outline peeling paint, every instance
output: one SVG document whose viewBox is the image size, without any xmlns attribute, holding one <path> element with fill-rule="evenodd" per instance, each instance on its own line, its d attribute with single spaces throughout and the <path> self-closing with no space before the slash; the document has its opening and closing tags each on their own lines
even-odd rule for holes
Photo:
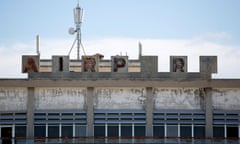
<svg viewBox="0 0 240 144">
<path fill-rule="evenodd" d="M 212 92 L 212 96 L 213 108 L 215 109 L 232 110 L 240 110 L 240 89 L 213 89 Z"/>
<path fill-rule="evenodd" d="M 16 88 L 12 87 L 14 88 L 0 88 L 0 111 L 25 111 L 27 108 L 27 88 Z"/>
<path fill-rule="evenodd" d="M 35 107 L 37 110 L 44 109 L 48 109 L 46 110 L 53 109 L 84 109 L 86 103 L 85 101 L 86 89 L 82 88 L 36 88 L 35 93 Z"/>
<path fill-rule="evenodd" d="M 154 91 L 154 108 L 157 109 L 202 109 L 201 102 L 203 98 L 200 95 L 199 89 L 195 88 L 155 88 Z"/>
<path fill-rule="evenodd" d="M 94 108 L 97 109 L 143 109 L 145 104 L 146 96 L 146 90 L 143 88 L 98 88 L 95 90 L 94 99 Z"/>
</svg>

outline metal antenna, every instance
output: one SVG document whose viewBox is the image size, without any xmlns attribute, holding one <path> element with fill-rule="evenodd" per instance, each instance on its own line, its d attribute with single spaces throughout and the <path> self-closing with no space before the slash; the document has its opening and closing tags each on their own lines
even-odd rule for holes
<svg viewBox="0 0 240 144">
<path fill-rule="evenodd" d="M 74 22 L 76 27 L 75 29 L 73 28 L 69 28 L 69 34 L 73 35 L 74 34 L 76 33 L 77 35 L 76 34 L 76 39 L 75 39 L 71 48 L 68 55 L 70 55 L 71 52 L 77 40 L 77 60 L 80 60 L 80 47 L 82 46 L 81 37 L 81 27 L 83 14 L 83 10 L 80 6 L 79 8 L 79 0 L 78 1 L 77 7 L 73 9 L 74 17 Z"/>
</svg>

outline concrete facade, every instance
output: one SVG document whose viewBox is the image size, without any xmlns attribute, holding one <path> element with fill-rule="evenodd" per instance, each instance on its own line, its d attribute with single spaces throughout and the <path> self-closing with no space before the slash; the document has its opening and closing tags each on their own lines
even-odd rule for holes
<svg viewBox="0 0 240 144">
<path fill-rule="evenodd" d="M 1 111 L 26 111 L 27 109 L 27 103 L 28 95 L 28 91 L 26 87 L 6 87 L 0 87 L 0 107 Z"/>
<path fill-rule="evenodd" d="M 69 72 L 69 56 L 52 56 L 52 72 Z"/>
<path fill-rule="evenodd" d="M 140 56 L 141 68 L 141 72 L 146 73 L 154 73 L 158 72 L 158 57 L 156 56 Z"/>
<path fill-rule="evenodd" d="M 175 72 L 157 72 L 157 57 L 142 57 L 141 61 L 135 62 L 139 64 L 137 68 L 143 70 L 140 72 L 71 72 L 70 68 L 68 72 L 28 72 L 29 79 L 1 79 L 0 82 L 0 127 L 10 127 L 14 133 L 18 136 L 18 126 L 21 127 L 22 136 L 32 137 L 51 137 L 104 136 L 128 136 L 187 137 L 205 137 L 209 138 L 216 137 L 236 137 L 240 132 L 239 125 L 240 127 L 240 79 L 209 79 L 209 73 L 201 72 L 192 73 L 187 71 L 181 73 Z M 57 131 L 60 134 L 52 135 L 51 130 Z M 230 129 L 236 131 L 232 134 L 228 134 Z M 111 69 L 110 60 L 106 67 Z M 98 66 L 100 67 L 104 65 L 100 60 Z M 215 68 L 211 69 L 210 73 L 215 72 Z M 146 66 L 148 62 L 152 65 Z M 75 66 L 79 68 L 80 64 Z M 62 132 L 68 130 L 68 133 Z"/>
</svg>

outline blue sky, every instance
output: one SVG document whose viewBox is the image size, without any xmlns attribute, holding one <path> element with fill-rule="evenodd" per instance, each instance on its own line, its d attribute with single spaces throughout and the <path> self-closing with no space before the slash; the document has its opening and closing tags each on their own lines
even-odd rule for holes
<svg viewBox="0 0 240 144">
<path fill-rule="evenodd" d="M 226 77 L 224 74 L 236 76 L 240 71 L 236 66 L 240 64 L 238 58 L 240 55 L 240 21 L 239 17 L 240 9 L 240 0 L 80 0 L 80 5 L 84 10 L 84 18 L 82 28 L 83 43 L 87 52 L 91 54 L 95 52 L 107 53 L 109 60 L 109 55 L 114 55 L 120 52 L 126 52 L 135 59 L 137 51 L 137 45 L 138 41 L 142 42 L 146 54 L 155 54 L 159 56 L 163 53 L 170 55 L 186 55 L 193 59 L 197 60 L 198 54 L 219 56 L 219 67 L 220 77 Z M 2 0 L 0 7 L 0 17 L 1 21 L 0 34 L 0 44 L 1 60 L 11 59 L 12 56 L 17 62 L 22 54 L 35 53 L 35 37 L 38 33 L 41 38 L 41 53 L 43 57 L 50 58 L 49 53 L 53 55 L 59 52 L 67 53 L 72 43 L 74 36 L 68 34 L 68 27 L 74 27 L 73 18 L 73 8 L 76 7 L 77 0 L 41 0 L 37 1 L 29 0 Z M 20 63 L 18 62 L 19 68 L 10 70 L 0 69 L 1 76 L 9 76 L 7 72 L 14 76 L 20 75 Z M 161 63 L 167 67 L 162 68 L 162 71 L 168 71 L 168 63 Z M 193 71 L 198 71 L 197 66 L 193 66 Z M 1 62 L 1 67 L 7 66 Z M 134 51 L 129 49 L 135 46 Z M 9 62 L 13 65 L 17 63 Z M 227 72 L 226 66 L 229 67 Z M 231 60 L 227 59 L 231 56 Z M 124 47 L 117 47 L 120 45 Z"/>
<path fill-rule="evenodd" d="M 85 16 L 84 14 L 83 32 L 84 38 L 89 39 L 103 37 L 128 37 L 151 38 L 161 38 L 165 39 L 172 38 L 189 38 L 207 33 L 226 32 L 231 34 L 235 43 L 240 36 L 240 31 L 239 27 L 240 23 L 239 15 L 239 11 L 240 0 L 81 0 L 80 5 L 84 8 Z M 37 34 L 39 34 L 44 37 L 55 38 L 66 38 L 70 37 L 67 32 L 68 27 L 73 26 L 73 20 L 72 9 L 76 6 L 77 0 L 43 0 L 39 1 L 27 0 L 4 0 L 0 6 L 1 12 L 0 19 L 2 20 L 0 37 L 2 42 L 9 41 L 19 41 L 31 39 Z"/>
</svg>

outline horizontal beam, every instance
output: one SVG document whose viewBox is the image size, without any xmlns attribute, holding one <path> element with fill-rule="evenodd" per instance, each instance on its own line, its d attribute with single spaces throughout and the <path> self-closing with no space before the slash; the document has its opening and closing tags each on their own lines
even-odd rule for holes
<svg viewBox="0 0 240 144">
<path fill-rule="evenodd" d="M 193 79 L 194 80 L 188 79 L 178 80 L 164 79 L 160 79 L 156 80 L 150 79 L 135 80 L 129 79 L 94 79 L 90 80 L 76 79 L 0 79 L 0 87 L 154 87 L 158 87 L 177 88 L 181 87 L 202 88 L 210 87 L 215 88 L 240 88 L 240 79 L 219 79 L 205 80 L 197 79 L 199 80 Z"/>
</svg>

